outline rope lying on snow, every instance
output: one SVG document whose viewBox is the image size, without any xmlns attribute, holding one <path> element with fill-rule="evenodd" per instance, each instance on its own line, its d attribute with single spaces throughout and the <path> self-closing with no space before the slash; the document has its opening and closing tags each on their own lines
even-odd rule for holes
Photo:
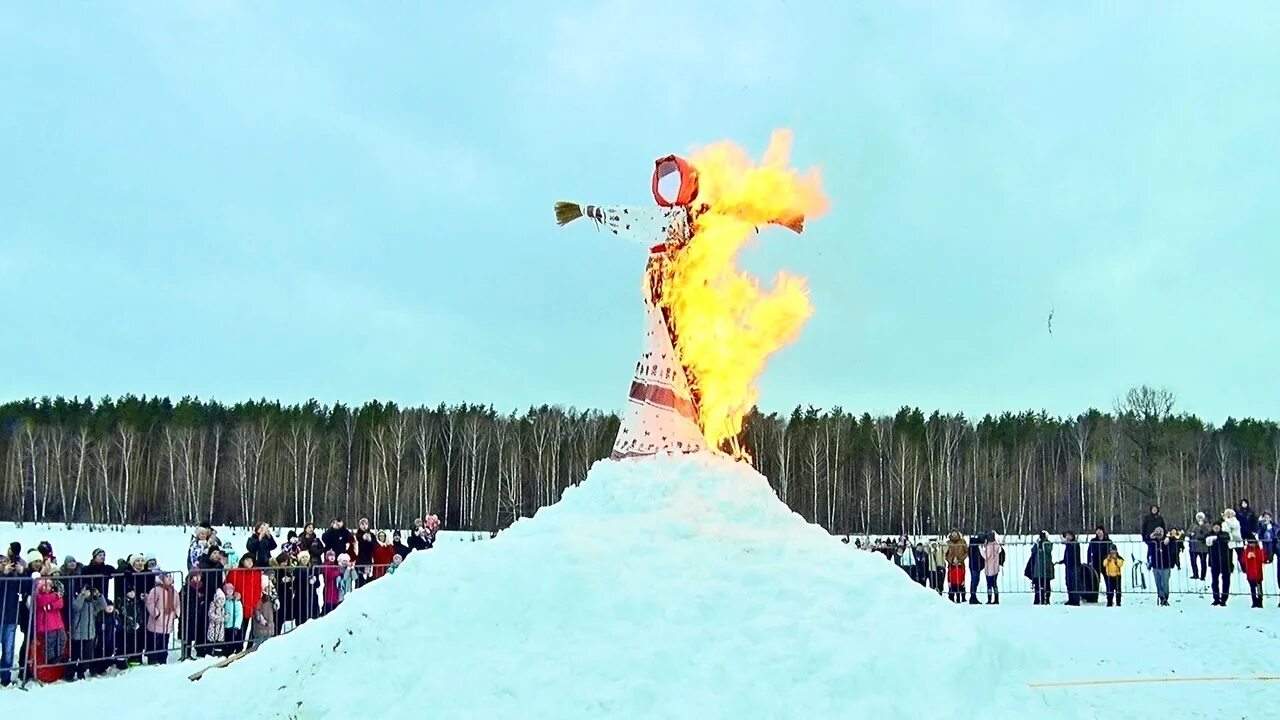
<svg viewBox="0 0 1280 720">
<path fill-rule="evenodd" d="M 1045 681 L 1028 683 L 1028 687 L 1037 688 L 1085 686 L 1116 685 L 1166 683 L 1222 682 L 1245 681 L 1280 681 L 1280 675 L 1227 675 L 1225 676 L 1205 676 L 1115 679 L 1062 681 Z"/>
</svg>

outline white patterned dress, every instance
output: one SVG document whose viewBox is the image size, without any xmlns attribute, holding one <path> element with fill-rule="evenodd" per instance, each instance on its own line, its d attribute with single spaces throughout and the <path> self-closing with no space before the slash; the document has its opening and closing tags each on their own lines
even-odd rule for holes
<svg viewBox="0 0 1280 720">
<path fill-rule="evenodd" d="M 689 210 L 686 206 L 641 208 L 613 206 L 585 206 L 584 216 L 622 238 L 651 246 L 642 290 L 645 309 L 644 345 L 634 371 L 627 405 L 611 456 L 617 460 L 663 454 L 697 452 L 707 446 L 699 426 L 696 389 L 675 354 L 676 335 L 669 318 L 659 303 L 666 268 L 691 237 Z"/>
</svg>

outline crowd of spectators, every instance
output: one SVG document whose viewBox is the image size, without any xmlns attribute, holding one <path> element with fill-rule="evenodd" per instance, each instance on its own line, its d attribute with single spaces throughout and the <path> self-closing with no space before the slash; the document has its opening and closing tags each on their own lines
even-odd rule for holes
<svg viewBox="0 0 1280 720">
<path fill-rule="evenodd" d="M 435 544 L 440 525 L 438 517 L 430 515 L 415 521 L 408 534 L 372 529 L 367 519 L 361 519 L 353 531 L 337 518 L 319 535 L 313 523 L 279 538 L 266 522 L 255 527 L 242 552 L 222 541 L 210 523 L 198 527 L 191 537 L 181 573 L 162 570 L 154 554 L 136 553 L 109 563 L 105 549 L 94 549 L 86 564 L 69 554 L 59 559 L 49 541 L 25 552 L 18 542 L 11 543 L 0 560 L 0 688 L 19 678 L 33 678 L 46 682 L 115 673 L 133 666 L 165 664 L 176 650 L 177 657 L 229 656 L 251 650 L 266 640 L 336 609 L 351 592 L 396 572 L 409 553 L 430 550 Z"/>
<path fill-rule="evenodd" d="M 1158 606 L 1169 606 L 1171 573 L 1189 566 L 1191 580 L 1208 583 L 1214 606 L 1225 607 L 1229 599 L 1233 573 L 1241 573 L 1249 584 L 1252 607 L 1261 608 L 1264 602 L 1263 571 L 1275 558 L 1280 531 L 1270 510 L 1256 515 L 1246 498 L 1235 508 L 1225 508 L 1213 522 L 1201 511 L 1187 529 L 1167 523 L 1158 506 L 1152 506 L 1139 524 L 1145 552 L 1137 570 L 1152 575 Z M 1001 537 L 992 530 L 965 536 L 955 530 L 945 537 L 911 539 L 906 535 L 865 540 L 844 538 L 858 549 L 882 554 L 916 581 L 958 603 L 981 604 L 980 585 L 985 587 L 986 604 L 999 604 L 1000 579 L 1008 556 Z M 1061 533 L 1060 554 L 1046 531 L 1031 540 L 1022 574 L 1030 584 L 1033 605 L 1049 605 L 1054 580 L 1060 577 L 1066 589 L 1066 606 L 1097 602 L 1105 595 L 1107 607 L 1122 605 L 1126 561 L 1104 526 L 1098 526 L 1083 544 L 1074 530 Z"/>
</svg>

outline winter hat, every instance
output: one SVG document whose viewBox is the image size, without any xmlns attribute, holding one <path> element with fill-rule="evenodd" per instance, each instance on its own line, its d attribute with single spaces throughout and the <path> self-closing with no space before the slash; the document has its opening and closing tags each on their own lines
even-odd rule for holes
<svg viewBox="0 0 1280 720">
<path fill-rule="evenodd" d="M 37 563 L 37 562 L 42 563 L 44 559 L 43 555 L 37 550 L 30 550 L 26 555 L 26 560 L 28 564 Z"/>
<path fill-rule="evenodd" d="M 104 563 L 106 554 L 104 549 L 100 548 L 97 548 L 92 551 L 91 560 L 96 559 L 99 555 L 103 556 Z"/>
<path fill-rule="evenodd" d="M 64 559 L 64 564 L 69 565 L 73 564 L 77 564 L 77 561 L 75 557 L 68 554 Z"/>
<path fill-rule="evenodd" d="M 1163 528 L 1157 527 L 1152 531 L 1151 536 L 1153 538 L 1163 538 L 1165 534 Z"/>
<path fill-rule="evenodd" d="M 1206 520 L 1206 514 L 1203 512 L 1196 512 L 1195 518 L 1198 522 L 1202 522 Z"/>
<path fill-rule="evenodd" d="M 343 553 L 337 557 L 337 562 L 340 564 L 349 564 L 351 561 L 350 555 Z"/>
<path fill-rule="evenodd" d="M 403 560 L 402 556 L 399 554 L 394 554 L 391 562 L 395 563 L 402 562 Z"/>
<path fill-rule="evenodd" d="M 298 552 L 297 558 L 299 562 L 304 563 L 309 562 L 311 558 L 310 553 L 305 550 Z"/>
</svg>

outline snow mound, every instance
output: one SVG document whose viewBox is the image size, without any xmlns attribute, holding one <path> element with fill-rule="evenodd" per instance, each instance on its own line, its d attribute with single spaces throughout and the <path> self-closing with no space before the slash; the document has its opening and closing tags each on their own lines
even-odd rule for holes
<svg viewBox="0 0 1280 720">
<path fill-rule="evenodd" d="M 356 592 L 333 614 L 267 643 L 257 653 L 192 685 L 193 695 L 215 698 L 228 716 L 336 718 L 359 712 L 385 717 L 438 714 L 449 717 L 630 718 L 814 717 L 915 718 L 972 710 L 987 718 L 1061 716 L 1025 687 L 1031 658 L 909 579 L 881 557 L 852 550 L 789 510 L 755 470 L 714 454 L 596 463 L 584 484 L 566 491 L 562 500 L 490 541 L 412 555 L 397 574 Z"/>
</svg>

